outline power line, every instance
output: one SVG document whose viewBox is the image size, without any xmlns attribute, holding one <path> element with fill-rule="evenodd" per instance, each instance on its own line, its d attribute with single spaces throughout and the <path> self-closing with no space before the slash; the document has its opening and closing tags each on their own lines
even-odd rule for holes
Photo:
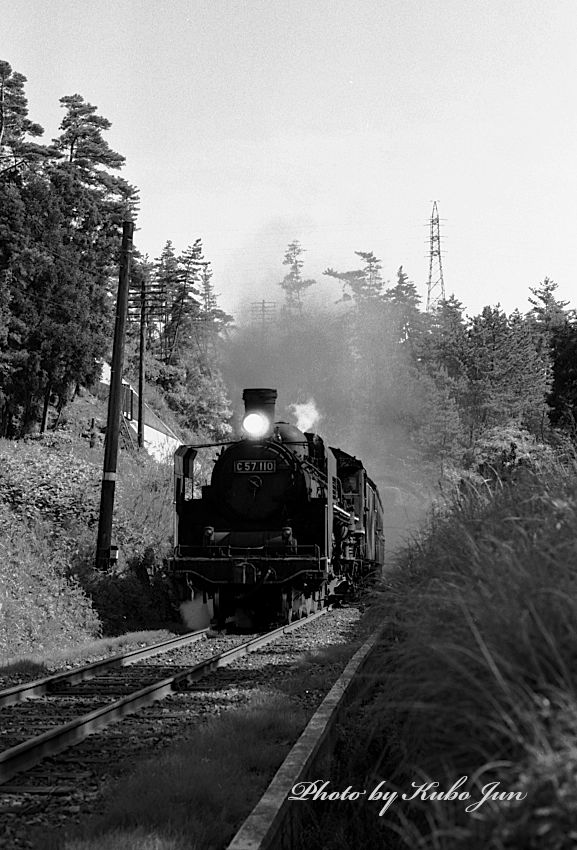
<svg viewBox="0 0 577 850">
<path fill-rule="evenodd" d="M 263 338 L 265 334 L 266 326 L 271 324 L 276 320 L 277 302 L 272 302 L 263 300 L 261 301 L 251 303 L 251 321 L 256 324 L 260 324 Z"/>
</svg>

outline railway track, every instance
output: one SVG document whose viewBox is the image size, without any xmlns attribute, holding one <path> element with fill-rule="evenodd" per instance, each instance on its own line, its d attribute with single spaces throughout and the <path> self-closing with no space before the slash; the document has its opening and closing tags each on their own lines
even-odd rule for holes
<svg viewBox="0 0 577 850">
<path fill-rule="evenodd" d="M 54 674 L 0 690 L 0 709 L 33 698 L 48 694 L 53 687 L 57 688 L 60 682 L 72 685 L 83 682 L 107 671 L 120 668 L 152 657 L 158 654 L 182 647 L 199 640 L 208 634 L 208 629 L 200 630 L 143 647 L 84 665 L 66 672 Z"/>
<path fill-rule="evenodd" d="M 5 750 L 0 753 L 0 793 L 8 793 L 6 782 L 50 757 L 83 741 L 86 737 L 159 700 L 183 690 L 208 673 L 237 659 L 322 616 L 327 609 L 304 619 L 243 642 L 239 635 L 207 640 L 207 629 L 79 668 L 0 691 L 0 729 Z M 192 664 L 186 663 L 187 653 L 182 652 L 201 640 L 204 648 L 218 651 Z M 169 663 L 150 663 L 168 653 L 172 655 Z"/>
<path fill-rule="evenodd" d="M 319 689 L 318 676 L 329 684 L 325 648 L 359 646 L 360 612 L 354 608 L 337 608 L 326 618 L 308 617 L 280 630 L 277 638 L 260 647 L 253 644 L 249 651 L 225 666 L 219 666 L 203 678 L 183 683 L 163 699 L 155 701 L 55 755 L 46 757 L 34 766 L 0 785 L 0 845 L 17 850 L 42 850 L 50 838 L 83 832 L 114 806 L 116 782 L 138 781 L 150 767 L 186 749 L 205 723 L 211 724 L 218 716 L 250 706 L 256 695 L 265 699 L 279 697 L 311 718 L 327 691 Z M 200 662 L 248 641 L 238 635 L 204 639 L 149 660 L 161 677 L 169 663 L 173 664 L 172 674 L 180 673 Z M 327 661 L 337 678 L 340 664 L 349 655 L 338 652 Z M 38 700 L 12 705 L 11 711 L 18 711 Z M 0 728 L 6 710 L 0 707 Z M 151 817 L 158 817 L 157 808 Z M 254 795 L 251 806 L 258 801 Z"/>
</svg>

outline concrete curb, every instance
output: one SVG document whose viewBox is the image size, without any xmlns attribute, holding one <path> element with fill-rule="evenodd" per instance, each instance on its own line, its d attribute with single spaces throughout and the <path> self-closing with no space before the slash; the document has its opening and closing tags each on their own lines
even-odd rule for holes
<svg viewBox="0 0 577 850">
<path fill-rule="evenodd" d="M 287 850 L 296 846 L 302 831 L 302 803 L 295 801 L 289 802 L 288 797 L 294 785 L 306 779 L 332 747 L 336 723 L 347 702 L 352 698 L 354 689 L 351 685 L 362 669 L 381 633 L 379 630 L 356 652 L 313 716 L 272 780 L 266 791 L 228 846 L 226 850 Z"/>
</svg>

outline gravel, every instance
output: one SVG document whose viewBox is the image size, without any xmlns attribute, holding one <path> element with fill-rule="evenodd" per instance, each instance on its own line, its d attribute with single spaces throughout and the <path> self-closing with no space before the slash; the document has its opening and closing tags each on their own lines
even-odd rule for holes
<svg viewBox="0 0 577 850">
<path fill-rule="evenodd" d="M 58 658 L 35 655 L 19 661 L 13 658 L 4 662 L 0 669 L 0 690 L 5 689 L 52 674 L 69 671 L 75 668 L 84 666 L 90 663 L 110 658 L 118 654 L 136 650 L 168 639 L 177 635 L 165 630 L 159 630 L 147 633 L 140 633 L 138 638 L 131 639 L 130 634 L 121 640 L 106 638 L 88 643 L 86 650 L 82 652 L 82 645 L 76 648 L 72 658 L 66 656 L 65 652 Z M 12 672 L 11 667 L 16 668 Z"/>
<path fill-rule="evenodd" d="M 45 847 L 47 830 L 59 835 L 97 813 L 102 813 L 101 801 L 111 781 L 129 772 L 138 771 L 149 756 L 187 740 L 199 724 L 231 708 L 246 705 L 255 694 L 280 693 L 297 700 L 310 717 L 364 637 L 360 634 L 358 609 L 351 607 L 339 609 L 216 671 L 191 685 L 187 691 L 179 692 L 147 707 L 85 740 L 79 746 L 45 760 L 35 768 L 11 780 L 10 786 L 52 789 L 49 793 L 3 793 L 0 785 L 0 845 L 20 850 Z M 148 659 L 145 664 L 161 668 L 189 666 L 248 638 L 239 635 L 203 640 L 188 647 Z M 315 659 L 311 654 L 333 646 L 342 646 L 342 652 Z M 315 671 L 320 681 L 331 679 L 328 687 L 315 687 Z M 313 685 L 304 691 L 301 684 L 304 672 Z"/>
</svg>

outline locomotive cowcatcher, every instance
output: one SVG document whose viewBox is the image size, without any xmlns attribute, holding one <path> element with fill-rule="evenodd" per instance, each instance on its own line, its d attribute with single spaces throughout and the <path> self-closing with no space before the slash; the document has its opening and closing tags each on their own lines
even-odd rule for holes
<svg viewBox="0 0 577 850">
<path fill-rule="evenodd" d="M 326 446 L 319 435 L 303 432 L 290 423 L 274 421 L 276 389 L 244 389 L 243 438 L 224 447 L 215 461 L 210 484 L 201 488 L 201 498 L 195 498 L 194 463 L 198 447 L 183 445 L 175 453 L 175 548 L 170 567 L 182 601 L 202 593 L 205 602 L 212 599 L 214 625 L 218 628 L 233 624 L 241 628 L 290 621 L 316 611 L 370 575 L 380 571 L 384 560 L 383 511 L 379 493 L 359 460 L 338 449 Z"/>
</svg>

